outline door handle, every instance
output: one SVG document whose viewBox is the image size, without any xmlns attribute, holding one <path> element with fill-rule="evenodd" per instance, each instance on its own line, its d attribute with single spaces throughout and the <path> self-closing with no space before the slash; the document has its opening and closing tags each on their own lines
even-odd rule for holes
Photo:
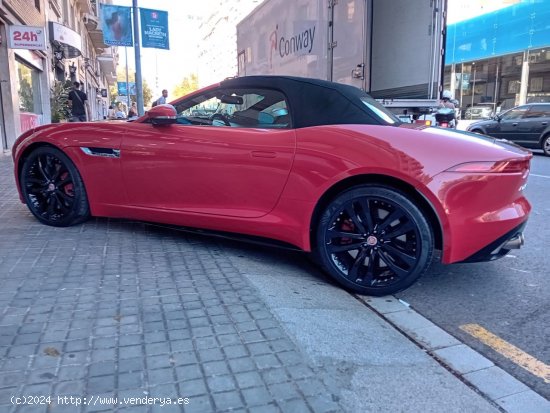
<svg viewBox="0 0 550 413">
<path fill-rule="evenodd" d="M 253 157 L 268 158 L 274 158 L 276 157 L 276 153 L 275 152 L 267 151 L 252 151 L 251 154 Z"/>
<path fill-rule="evenodd" d="M 516 122 L 512 123 L 512 126 L 517 126 L 518 124 L 519 123 Z"/>
<path fill-rule="evenodd" d="M 548 122 L 542 122 L 543 127 L 544 126 L 548 125 Z"/>
</svg>

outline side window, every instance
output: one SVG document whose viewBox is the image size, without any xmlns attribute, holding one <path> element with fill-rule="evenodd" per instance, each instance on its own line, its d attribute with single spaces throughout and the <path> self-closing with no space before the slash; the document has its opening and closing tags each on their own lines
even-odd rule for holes
<svg viewBox="0 0 550 413">
<path fill-rule="evenodd" d="M 182 102 L 177 106 L 179 124 L 203 125 L 248 128 L 281 129 L 292 128 L 291 121 L 285 97 L 280 91 L 265 89 L 218 89 L 201 96 L 195 97 L 188 101 Z"/>
<path fill-rule="evenodd" d="M 550 117 L 550 105 L 533 105 L 530 109 L 525 116 L 525 118 L 535 118 L 546 117 Z"/>
<path fill-rule="evenodd" d="M 206 95 L 196 98 L 191 101 L 187 102 L 189 106 L 181 109 L 178 106 L 178 124 L 200 124 L 209 125 L 212 123 L 211 118 L 220 107 L 221 103 L 219 97 Z"/>
<path fill-rule="evenodd" d="M 523 106 L 521 107 L 515 108 L 510 110 L 503 115 L 501 119 L 504 120 L 514 120 L 522 118 L 526 113 L 528 109 L 527 107 Z"/>
</svg>

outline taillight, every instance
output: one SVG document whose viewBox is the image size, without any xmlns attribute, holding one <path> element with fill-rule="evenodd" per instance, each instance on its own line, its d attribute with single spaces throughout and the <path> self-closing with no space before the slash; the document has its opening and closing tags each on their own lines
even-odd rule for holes
<svg viewBox="0 0 550 413">
<path fill-rule="evenodd" d="M 512 160 L 492 162 L 487 162 L 483 161 L 477 162 L 470 162 L 457 165 L 447 170 L 447 172 L 476 173 L 525 173 L 529 171 L 529 166 L 530 162 L 529 159 L 523 159 L 519 160 Z"/>
<path fill-rule="evenodd" d="M 430 126 L 432 125 L 432 121 L 430 120 L 420 120 L 418 119 L 413 123 L 418 124 L 424 125 L 426 126 Z"/>
</svg>

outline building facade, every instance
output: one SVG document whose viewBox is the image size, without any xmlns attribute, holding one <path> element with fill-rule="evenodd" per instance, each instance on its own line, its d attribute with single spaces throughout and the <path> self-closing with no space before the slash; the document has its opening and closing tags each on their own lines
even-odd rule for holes
<svg viewBox="0 0 550 413">
<path fill-rule="evenodd" d="M 446 89 L 451 90 L 463 109 L 481 104 L 492 106 L 495 113 L 521 104 L 535 102 L 550 102 L 550 25 L 550 0 L 513 2 L 508 7 L 448 26 L 447 31 L 444 84 Z"/>
<path fill-rule="evenodd" d="M 20 39 L 21 35 L 12 31 L 11 26 L 28 26 L 46 29 L 46 2 L 42 0 L 2 0 L 0 4 L 0 139 L 3 150 L 9 149 L 21 131 L 46 122 L 50 121 L 49 65 L 47 51 L 41 50 L 17 49 L 9 47 L 10 34 Z M 47 41 L 44 36 L 44 46 Z"/>
<path fill-rule="evenodd" d="M 220 81 L 227 77 L 237 76 L 237 42 L 236 27 L 238 23 L 256 7 L 263 1 L 259 0 L 219 0 L 217 6 L 212 8 L 212 12 L 207 16 L 205 16 L 199 28 L 200 34 L 200 46 L 198 63 L 199 73 L 199 85 L 203 87 Z"/>
<path fill-rule="evenodd" d="M 99 3 L 95 0 L 0 0 L 0 94 L 0 142 L 3 150 L 9 150 L 18 136 L 23 132 L 38 125 L 52 122 L 51 91 L 57 82 L 80 81 L 83 85 L 82 90 L 87 93 L 91 111 L 91 120 L 103 119 L 107 111 L 109 100 L 108 87 L 116 81 L 117 50 L 104 44 L 99 22 Z M 14 44 L 14 30 L 19 27 L 23 30 L 32 26 L 44 34 L 44 45 L 37 50 L 28 49 L 26 43 Z"/>
</svg>

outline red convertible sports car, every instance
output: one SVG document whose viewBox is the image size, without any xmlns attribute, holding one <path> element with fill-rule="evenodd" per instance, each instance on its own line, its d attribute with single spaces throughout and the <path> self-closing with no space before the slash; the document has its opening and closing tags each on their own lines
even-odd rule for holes
<svg viewBox="0 0 550 413">
<path fill-rule="evenodd" d="M 484 261 L 498 258 L 523 244 L 522 232 L 531 208 L 523 193 L 529 172 L 531 153 L 509 142 L 462 132 L 402 123 L 366 93 L 354 87 L 312 79 L 278 76 L 254 76 L 230 79 L 198 91 L 166 105 L 159 105 L 134 122 L 71 123 L 41 126 L 23 134 L 14 146 L 15 175 L 22 200 L 38 220 L 47 225 L 64 226 L 79 224 L 91 216 L 116 217 L 242 234 L 272 239 L 309 252 L 325 271 L 347 289 L 371 295 L 390 294 L 409 286 L 428 269 L 436 249 L 442 251 L 441 260 L 445 263 Z"/>
</svg>

